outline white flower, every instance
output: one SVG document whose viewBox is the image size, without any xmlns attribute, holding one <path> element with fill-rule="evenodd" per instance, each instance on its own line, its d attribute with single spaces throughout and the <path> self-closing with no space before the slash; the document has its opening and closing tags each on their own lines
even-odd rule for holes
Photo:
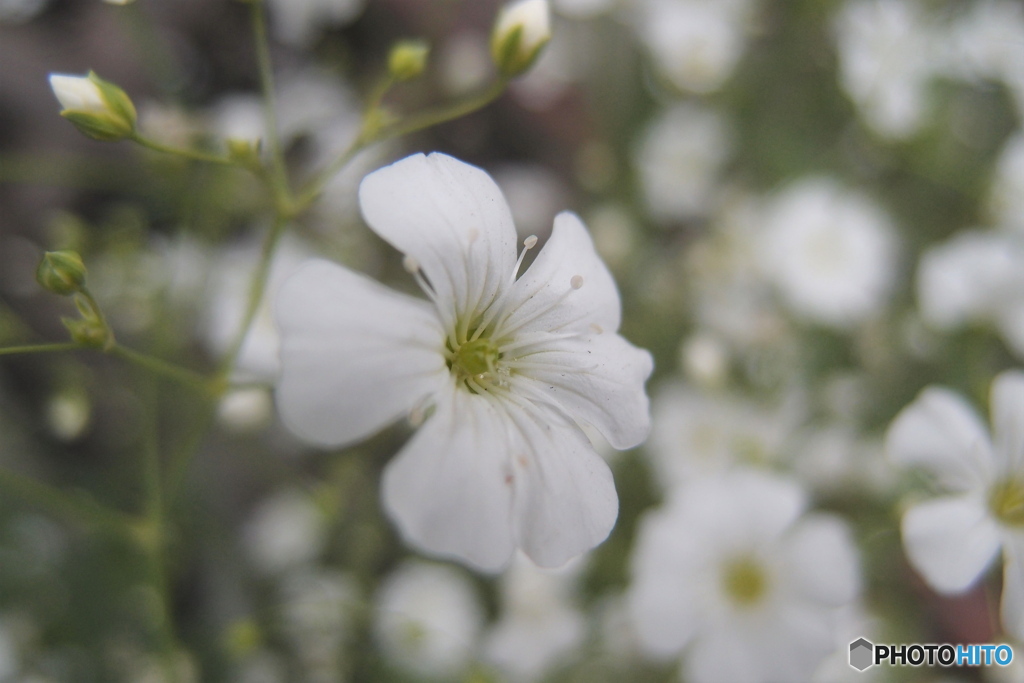
<svg viewBox="0 0 1024 683">
<path fill-rule="evenodd" d="M 245 546 L 256 567 L 268 573 L 276 573 L 312 562 L 320 553 L 326 542 L 327 520 L 312 498 L 298 489 L 285 489 L 268 498 L 258 506 L 247 523 L 244 532 Z"/>
<path fill-rule="evenodd" d="M 270 12 L 275 34 L 280 40 L 293 45 L 308 46 L 313 42 L 322 26 L 340 26 L 348 23 L 357 18 L 364 8 L 365 0 L 270 0 Z"/>
<path fill-rule="evenodd" d="M 678 89 L 699 93 L 710 93 L 721 87 L 732 73 L 745 48 L 745 33 L 752 13 L 753 3 L 748 0 L 644 0 L 641 4 L 639 32 L 661 71 Z"/>
<path fill-rule="evenodd" d="M 895 255 L 895 239 L 893 226 L 881 209 L 867 197 L 844 188 L 828 178 L 810 178 L 798 182 L 783 191 L 769 207 L 760 255 L 766 275 L 774 281 L 783 299 L 793 312 L 809 320 L 835 328 L 846 328 L 863 321 L 881 308 L 888 297 L 894 275 Z"/>
<path fill-rule="evenodd" d="M 1000 155 L 990 191 L 988 203 L 998 225 L 1024 233 L 1024 131 L 1019 131 L 1007 140 Z"/>
<path fill-rule="evenodd" d="M 682 671 L 686 681 L 694 683 L 773 683 L 808 680 L 815 669 L 835 647 L 834 633 L 841 608 L 855 598 L 859 584 L 856 551 L 845 524 L 829 515 L 802 515 L 806 500 L 800 488 L 789 481 L 752 472 L 738 472 L 728 476 L 696 480 L 662 509 L 649 513 L 642 521 L 632 563 L 633 582 L 627 597 L 641 646 L 650 654 L 667 659 L 687 650 Z"/>
<path fill-rule="evenodd" d="M 659 392 L 654 401 L 654 427 L 645 451 L 650 457 L 662 489 L 668 492 L 695 479 L 714 473 L 722 473 L 741 464 L 768 466 L 780 462 L 804 417 L 804 411 L 798 401 L 790 401 L 777 407 L 766 407 L 731 396 L 697 391 L 680 383 L 667 385 Z"/>
<path fill-rule="evenodd" d="M 936 44 L 942 43 L 924 20 L 922 4 L 914 0 L 852 0 L 844 4 L 836 19 L 835 28 L 839 61 L 839 83 L 860 109 L 865 121 L 875 132 L 890 138 L 903 138 L 912 135 L 923 123 L 927 109 L 926 86 L 933 73 Z"/>
<path fill-rule="evenodd" d="M 651 356 L 618 336 L 620 301 L 611 275 L 596 254 L 585 227 L 573 213 L 557 216 L 551 236 L 528 271 L 518 278 L 514 229 L 508 207 L 494 182 L 484 172 L 442 154 L 411 156 L 367 176 L 360 188 L 360 204 L 367 221 L 379 235 L 406 254 L 405 261 L 431 302 L 396 293 L 347 269 L 325 261 L 312 261 L 286 282 L 277 299 L 276 316 L 282 335 L 282 373 L 277 396 L 282 417 L 297 436 L 332 447 L 357 442 L 406 414 L 425 424 L 384 471 L 382 500 L 408 542 L 435 554 L 460 558 L 485 571 L 502 567 L 518 546 L 539 565 L 556 566 L 602 542 L 617 517 L 617 499 L 611 474 L 576 423 L 590 423 L 616 448 L 634 447 L 645 438 L 650 420 L 643 385 L 652 368 Z"/>
<path fill-rule="evenodd" d="M 1024 255 L 1024 238 L 1015 233 L 977 230 L 963 232 L 946 242 L 928 248 L 920 259 L 916 281 L 918 302 L 924 322 L 940 330 L 951 331 L 970 323 L 991 323 L 998 329 L 1006 343 L 1019 354 L 1024 355 L 1024 275 L 1019 264 Z"/>
<path fill-rule="evenodd" d="M 730 136 L 726 124 L 717 112 L 690 104 L 678 104 L 661 113 L 646 129 L 636 154 L 636 160 L 647 205 L 654 218 L 664 222 L 680 221 L 704 214 L 714 200 L 718 173 L 729 156 Z"/>
<path fill-rule="evenodd" d="M 991 387 L 992 438 L 972 408 L 957 394 L 942 387 L 928 387 L 894 419 L 885 437 L 888 454 L 898 464 L 922 467 L 936 477 L 938 486 L 948 494 L 910 507 L 902 518 L 903 545 L 911 562 L 933 588 L 944 593 L 964 592 L 976 581 L 1002 548 L 1004 560 L 1002 619 L 1005 630 L 1018 639 L 1024 637 L 1024 443 L 1024 372 L 1008 371 L 997 376 Z"/>
<path fill-rule="evenodd" d="M 488 659 L 513 681 L 532 681 L 542 679 L 547 672 L 560 661 L 564 661 L 577 648 L 581 645 L 586 634 L 586 620 L 582 612 L 574 605 L 571 593 L 579 567 L 578 562 L 556 570 L 544 570 L 536 567 L 520 555 L 503 577 L 501 584 L 502 594 L 501 617 L 488 634 L 484 644 L 484 651 Z"/>
<path fill-rule="evenodd" d="M 374 634 L 379 647 L 398 665 L 417 674 L 448 680 L 457 679 L 473 655 L 484 615 L 473 586 L 465 576 L 452 567 L 416 561 L 408 561 L 387 578 L 377 593 L 374 614 Z"/>
<path fill-rule="evenodd" d="M 242 244 L 228 247 L 215 263 L 207 297 L 203 329 L 208 348 L 216 355 L 222 356 L 230 351 L 244 316 L 249 294 L 249 282 L 260 258 L 260 245 L 253 240 Z M 236 378 L 245 380 L 272 381 L 279 373 L 279 336 L 272 317 L 271 304 L 274 296 L 289 276 L 313 254 L 311 248 L 300 239 L 286 235 L 280 242 L 271 263 L 264 294 L 255 317 L 239 351 L 234 370 Z"/>
</svg>

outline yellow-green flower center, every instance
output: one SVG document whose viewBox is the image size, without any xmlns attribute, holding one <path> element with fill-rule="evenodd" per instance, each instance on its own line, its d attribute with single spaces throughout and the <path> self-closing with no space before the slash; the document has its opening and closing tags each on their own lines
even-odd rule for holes
<svg viewBox="0 0 1024 683">
<path fill-rule="evenodd" d="M 465 342 L 453 350 L 450 368 L 460 382 L 470 379 L 477 380 L 482 379 L 488 375 L 493 375 L 497 370 L 497 363 L 501 356 L 498 348 L 489 338 L 480 338 Z"/>
<path fill-rule="evenodd" d="M 998 482 L 992 487 L 989 497 L 989 507 L 995 517 L 1003 523 L 1012 526 L 1024 527 L 1024 479 L 1017 477 L 1009 477 Z"/>
<path fill-rule="evenodd" d="M 750 557 L 742 557 L 733 560 L 725 565 L 722 579 L 722 583 L 725 594 L 736 604 L 745 607 L 753 606 L 764 597 L 768 589 L 768 577 L 762 564 Z"/>
</svg>

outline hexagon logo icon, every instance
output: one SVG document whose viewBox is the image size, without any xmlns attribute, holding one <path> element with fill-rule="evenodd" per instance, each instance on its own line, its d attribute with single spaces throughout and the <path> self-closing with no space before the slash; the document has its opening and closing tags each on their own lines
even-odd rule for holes
<svg viewBox="0 0 1024 683">
<path fill-rule="evenodd" d="M 873 644 L 862 637 L 850 643 L 849 662 L 850 666 L 862 672 L 873 665 Z"/>
</svg>

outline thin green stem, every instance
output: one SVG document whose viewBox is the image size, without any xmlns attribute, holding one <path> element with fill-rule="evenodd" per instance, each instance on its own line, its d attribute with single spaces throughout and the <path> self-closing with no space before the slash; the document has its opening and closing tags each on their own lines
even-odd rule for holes
<svg viewBox="0 0 1024 683">
<path fill-rule="evenodd" d="M 116 356 L 184 386 L 198 391 L 202 393 L 211 393 L 214 389 L 213 383 L 206 377 L 196 372 L 115 343 L 109 351 L 112 355 Z"/>
<path fill-rule="evenodd" d="M 483 91 L 453 104 L 432 109 L 396 122 L 386 127 L 373 138 L 375 142 L 413 133 L 449 121 L 459 118 L 482 108 L 497 99 L 506 89 L 507 81 L 500 78 Z"/>
<path fill-rule="evenodd" d="M 294 206 L 296 213 L 303 211 L 318 197 L 332 177 L 348 164 L 359 152 L 374 143 L 419 131 L 435 125 L 459 118 L 482 108 L 497 99 L 505 90 L 508 81 L 500 79 L 484 91 L 447 106 L 436 108 L 408 118 L 380 126 L 377 125 L 383 112 L 380 108 L 380 102 L 393 83 L 392 79 L 385 79 L 371 97 L 363 118 L 363 128 L 359 135 L 345 151 L 322 171 L 314 177 L 299 195 Z"/>
<path fill-rule="evenodd" d="M 0 348 L 0 356 L 9 355 L 57 352 L 69 351 L 83 348 L 77 342 L 65 342 L 63 343 L 57 343 L 35 344 L 15 346 Z"/>
<path fill-rule="evenodd" d="M 22 500 L 56 517 L 62 518 L 73 523 L 100 528 L 122 534 L 132 534 L 137 522 L 134 518 L 106 507 L 88 498 L 70 495 L 53 486 L 5 468 L 0 468 L 0 487 L 5 493 Z"/>
<path fill-rule="evenodd" d="M 178 494 L 184 482 L 189 467 L 200 445 L 212 426 L 216 417 L 216 403 L 212 401 L 203 407 L 201 415 L 195 423 L 193 428 L 177 449 L 170 454 L 165 485 L 167 498 L 173 500 Z"/>
<path fill-rule="evenodd" d="M 135 133 L 130 139 L 139 144 L 149 149 L 159 152 L 177 156 L 195 161 L 221 165 L 232 166 L 236 165 L 234 161 L 228 157 L 212 154 L 197 150 L 180 148 L 169 146 L 137 133 Z"/>
<path fill-rule="evenodd" d="M 288 223 L 286 216 L 277 215 L 264 241 L 260 260 L 251 280 L 247 303 L 242 322 L 223 361 L 218 375 L 219 385 L 216 392 L 221 393 L 228 387 L 227 379 L 234 367 L 250 329 L 262 302 L 274 254 L 278 243 Z"/>
<path fill-rule="evenodd" d="M 291 194 L 288 182 L 281 142 L 279 136 L 275 89 L 264 8 L 262 0 L 251 0 L 252 23 L 259 75 L 261 84 L 267 144 L 271 159 L 271 185 L 275 192 L 275 199 L 278 213 L 289 213 Z"/>
</svg>

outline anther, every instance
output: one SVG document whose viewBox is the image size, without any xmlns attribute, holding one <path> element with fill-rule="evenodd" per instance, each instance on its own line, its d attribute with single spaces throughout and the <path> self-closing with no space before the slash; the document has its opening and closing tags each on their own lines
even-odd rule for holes
<svg viewBox="0 0 1024 683">
<path fill-rule="evenodd" d="M 580 289 L 583 285 L 584 281 L 582 276 L 578 274 L 571 277 L 570 284 L 572 289 L 576 290 Z"/>
<path fill-rule="evenodd" d="M 420 269 L 420 265 L 417 259 L 410 255 L 406 255 L 403 259 L 402 264 L 405 270 L 411 274 L 416 274 Z"/>
<path fill-rule="evenodd" d="M 523 245 L 525 249 L 528 250 L 532 248 L 537 244 L 538 240 L 537 235 L 531 235 L 524 239 Z"/>
<path fill-rule="evenodd" d="M 479 237 L 479 231 L 475 228 L 470 228 L 468 235 L 469 244 L 473 244 Z"/>
</svg>

